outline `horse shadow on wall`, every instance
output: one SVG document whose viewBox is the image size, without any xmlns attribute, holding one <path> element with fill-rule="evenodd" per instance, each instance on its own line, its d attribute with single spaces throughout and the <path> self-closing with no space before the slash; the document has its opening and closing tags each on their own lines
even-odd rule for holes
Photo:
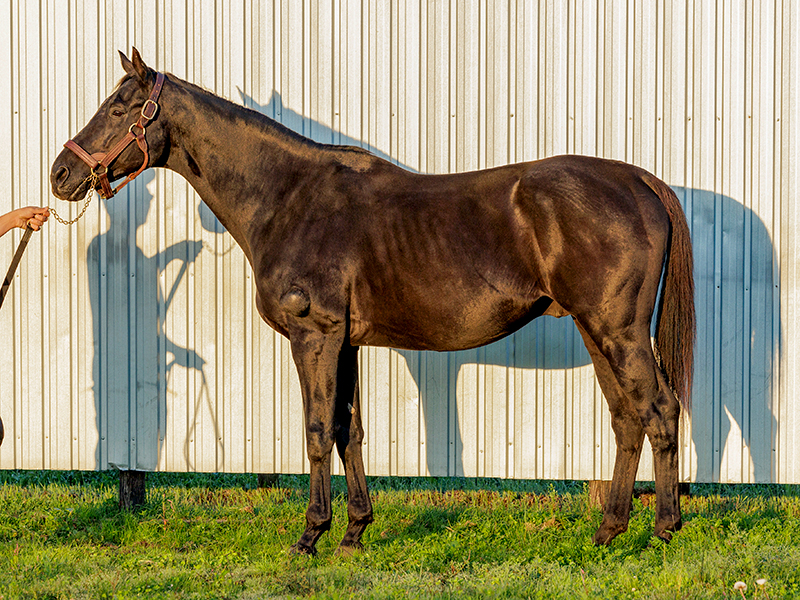
<svg viewBox="0 0 800 600">
<path fill-rule="evenodd" d="M 693 237 L 698 331 L 692 416 L 692 439 L 697 453 L 695 481 L 721 481 L 728 465 L 735 477 L 737 460 L 745 478 L 750 471 L 752 482 L 772 482 L 777 474 L 774 451 L 777 423 L 771 407 L 780 333 L 780 308 L 774 309 L 773 299 L 777 293 L 776 259 L 769 233 L 758 216 L 733 198 L 703 190 L 673 187 L 687 212 Z M 417 409 L 425 431 L 424 450 L 420 450 L 420 475 L 460 476 L 465 474 L 463 436 L 477 436 L 477 431 L 463 432 L 456 395 L 463 369 L 483 369 L 485 373 L 506 369 L 499 377 L 509 379 L 508 368 L 539 371 L 543 377 L 591 365 L 590 357 L 571 318 L 540 317 L 507 338 L 478 349 L 445 353 L 397 351 L 405 360 L 408 374 L 413 380 L 419 393 L 407 396 L 412 414 Z M 388 154 L 287 108 L 277 92 L 263 105 L 239 90 L 242 104 L 274 119 L 298 133 L 319 142 L 359 146 L 398 165 Z M 201 201 L 199 209 L 206 230 L 216 218 Z M 480 474 L 479 459 L 470 456 L 467 474 Z M 469 414 L 484 419 L 473 403 Z M 582 422 L 581 431 L 595 430 Z"/>
<path fill-rule="evenodd" d="M 171 371 L 176 366 L 197 370 L 205 383 L 204 360 L 192 350 L 175 343 L 169 338 L 165 317 L 189 263 L 195 261 L 202 248 L 202 242 L 184 240 L 148 257 L 131 239 L 147 221 L 154 198 L 147 187 L 155 178 L 154 170 L 148 170 L 125 190 L 129 202 L 119 199 L 113 202 L 102 199 L 108 218 L 108 230 L 92 239 L 87 249 L 87 265 L 93 324 L 94 348 L 92 373 L 98 443 L 96 449 L 96 468 L 112 467 L 122 470 L 154 471 L 160 464 L 167 423 L 167 396 Z M 173 260 L 183 261 L 170 291 L 162 290 L 159 280 L 162 273 Z"/>
</svg>

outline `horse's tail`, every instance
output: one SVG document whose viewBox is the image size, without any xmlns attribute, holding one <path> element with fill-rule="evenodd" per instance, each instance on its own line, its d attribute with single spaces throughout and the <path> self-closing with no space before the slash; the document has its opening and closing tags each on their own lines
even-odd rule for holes
<svg viewBox="0 0 800 600">
<path fill-rule="evenodd" d="M 690 235 L 686 219 L 677 196 L 667 184 L 648 173 L 642 179 L 652 189 L 662 202 L 669 216 L 671 228 L 663 281 L 656 325 L 655 344 L 661 367 L 670 385 L 685 410 L 691 412 L 691 394 L 693 374 L 693 360 L 696 329 L 693 270 L 693 256 Z"/>
</svg>

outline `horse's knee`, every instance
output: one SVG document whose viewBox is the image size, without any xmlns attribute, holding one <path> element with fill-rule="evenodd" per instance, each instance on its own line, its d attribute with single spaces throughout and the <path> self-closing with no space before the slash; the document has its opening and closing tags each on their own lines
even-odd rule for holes
<svg viewBox="0 0 800 600">
<path fill-rule="evenodd" d="M 631 410 L 627 411 L 615 410 L 612 407 L 612 425 L 618 450 L 628 453 L 634 453 L 639 451 L 643 443 L 645 433 L 644 432 L 641 421 L 637 413 Z"/>
<path fill-rule="evenodd" d="M 348 452 L 349 451 L 356 447 L 360 448 L 364 438 L 364 431 L 360 424 L 361 423 L 354 423 L 348 431 L 347 442 L 346 447 Z"/>
<path fill-rule="evenodd" d="M 334 435 L 333 431 L 326 428 L 319 428 L 309 427 L 306 432 L 307 438 L 307 452 L 309 461 L 313 463 L 319 461 L 324 460 L 330 456 L 334 443 Z"/>
<path fill-rule="evenodd" d="M 656 454 L 670 454 L 677 453 L 679 448 L 678 437 L 662 429 L 658 429 L 648 433 L 648 437 L 652 450 Z"/>
</svg>

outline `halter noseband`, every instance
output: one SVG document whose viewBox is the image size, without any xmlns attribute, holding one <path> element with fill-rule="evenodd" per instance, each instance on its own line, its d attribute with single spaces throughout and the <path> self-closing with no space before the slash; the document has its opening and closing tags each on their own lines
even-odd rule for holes
<svg viewBox="0 0 800 600">
<path fill-rule="evenodd" d="M 157 103 L 165 78 L 164 74 L 159 72 L 152 90 L 148 99 L 142 107 L 139 119 L 129 127 L 127 134 L 106 154 L 100 153 L 90 154 L 86 151 L 72 139 L 63 145 L 73 152 L 88 165 L 100 184 L 99 194 L 106 199 L 110 198 L 148 167 L 149 159 L 148 147 L 145 135 L 145 127 L 155 116 L 159 107 Z M 117 187 L 112 189 L 108 177 L 108 168 L 113 162 L 135 139 L 144 156 L 144 160 L 141 167 L 135 172 L 128 175 Z M 99 166 L 103 170 L 96 170 Z"/>
</svg>

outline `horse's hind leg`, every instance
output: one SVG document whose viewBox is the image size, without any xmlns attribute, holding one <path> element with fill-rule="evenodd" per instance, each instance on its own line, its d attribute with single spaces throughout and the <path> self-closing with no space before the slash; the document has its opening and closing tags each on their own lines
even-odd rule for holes
<svg viewBox="0 0 800 600">
<path fill-rule="evenodd" d="M 608 544 L 614 537 L 627 530 L 632 504 L 633 490 L 645 434 L 638 415 L 617 381 L 607 360 L 580 324 L 575 321 L 592 359 L 597 377 L 606 399 L 610 410 L 617 447 L 613 477 L 610 491 L 605 501 L 603 520 L 594 537 L 594 542 L 598 544 Z"/>
<path fill-rule="evenodd" d="M 606 360 L 620 388 L 638 415 L 642 427 L 649 439 L 653 450 L 656 490 L 656 512 L 655 535 L 669 541 L 672 532 L 681 528 L 681 521 L 678 488 L 678 432 L 680 405 L 668 385 L 655 359 L 650 341 L 648 324 L 631 325 L 626 328 L 616 329 L 614 334 L 601 335 L 598 328 L 592 328 L 582 323 Z"/>
<path fill-rule="evenodd" d="M 348 527 L 337 551 L 338 553 L 349 554 L 363 548 L 360 540 L 366 526 L 373 521 L 372 507 L 367 487 L 362 455 L 362 444 L 364 435 L 361 418 L 358 376 L 358 348 L 348 347 L 343 350 L 339 377 L 341 392 L 337 396 L 337 403 L 335 417 L 336 443 L 338 453 L 344 464 L 348 491 Z"/>
</svg>

